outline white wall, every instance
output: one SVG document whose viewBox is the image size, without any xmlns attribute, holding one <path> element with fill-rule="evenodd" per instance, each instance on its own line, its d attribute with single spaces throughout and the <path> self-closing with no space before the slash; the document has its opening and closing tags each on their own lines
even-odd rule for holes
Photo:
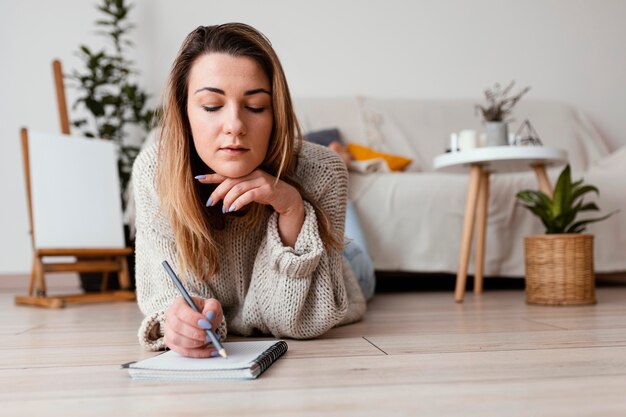
<svg viewBox="0 0 626 417">
<path fill-rule="evenodd" d="M 357 94 L 433 98 L 482 98 L 482 90 L 497 81 L 517 80 L 519 86 L 533 86 L 528 96 L 534 99 L 553 99 L 572 104 L 587 112 L 613 149 L 626 143 L 626 46 L 626 2 L 619 0 L 473 0 L 365 1 L 361 0 L 271 1 L 145 0 L 138 3 L 132 15 L 138 26 L 135 36 L 137 62 L 143 73 L 143 85 L 157 96 L 183 37 L 196 26 L 240 20 L 257 27 L 271 39 L 283 62 L 294 96 L 341 96 Z M 27 218 L 18 130 L 20 126 L 51 131 L 59 130 L 49 61 L 56 57 L 62 59 L 67 70 L 79 64 L 73 54 L 80 42 L 97 46 L 103 42 L 93 34 L 93 21 L 98 17 L 94 0 L 18 1 L 0 0 L 0 78 L 3 82 L 0 101 L 0 273 L 26 272 L 30 266 L 30 246 L 27 233 Z"/>
</svg>

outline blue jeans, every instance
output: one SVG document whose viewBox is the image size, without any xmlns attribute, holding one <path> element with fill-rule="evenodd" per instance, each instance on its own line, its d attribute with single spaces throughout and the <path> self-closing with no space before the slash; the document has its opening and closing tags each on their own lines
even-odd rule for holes
<svg viewBox="0 0 626 417">
<path fill-rule="evenodd" d="M 357 279 L 359 285 L 366 299 L 369 300 L 373 297 L 375 289 L 375 275 L 372 261 L 368 253 L 367 248 L 360 224 L 354 207 L 350 201 L 348 201 L 346 216 L 345 234 L 346 244 L 343 251 L 343 255 L 350 265 Z"/>
</svg>

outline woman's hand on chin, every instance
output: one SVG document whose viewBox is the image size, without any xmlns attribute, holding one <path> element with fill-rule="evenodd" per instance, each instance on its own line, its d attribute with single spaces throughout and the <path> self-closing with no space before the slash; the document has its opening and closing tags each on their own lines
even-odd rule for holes
<svg viewBox="0 0 626 417">
<path fill-rule="evenodd" d="M 207 206 L 213 206 L 222 200 L 222 212 L 227 213 L 236 211 L 253 202 L 272 206 L 279 215 L 279 233 L 284 244 L 288 246 L 294 246 L 304 220 L 304 205 L 302 197 L 296 188 L 281 180 L 277 181 L 275 177 L 259 169 L 257 169 L 251 173 L 241 178 L 228 178 L 218 174 L 208 174 L 201 177 L 196 177 L 202 184 L 218 184 L 206 203 Z"/>
</svg>

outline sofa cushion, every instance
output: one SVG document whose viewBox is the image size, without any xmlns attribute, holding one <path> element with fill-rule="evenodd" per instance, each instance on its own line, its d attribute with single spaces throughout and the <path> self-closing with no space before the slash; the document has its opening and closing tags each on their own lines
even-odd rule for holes
<svg viewBox="0 0 626 417">
<path fill-rule="evenodd" d="M 402 171 L 412 162 L 411 159 L 396 155 L 386 153 L 378 152 L 368 147 L 362 145 L 349 143 L 347 146 L 350 154 L 355 161 L 363 161 L 380 158 L 385 161 L 391 171 Z"/>
<path fill-rule="evenodd" d="M 304 135 L 304 140 L 324 146 L 329 146 L 333 142 L 338 142 L 343 143 L 339 130 L 336 128 L 329 128 L 327 129 L 317 130 L 309 132 Z"/>
</svg>

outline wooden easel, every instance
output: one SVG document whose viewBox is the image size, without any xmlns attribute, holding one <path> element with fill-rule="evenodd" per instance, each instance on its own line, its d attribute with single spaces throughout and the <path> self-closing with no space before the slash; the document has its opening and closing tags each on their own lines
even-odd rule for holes
<svg viewBox="0 0 626 417">
<path fill-rule="evenodd" d="M 15 297 L 16 304 L 56 308 L 64 307 L 66 303 L 81 303 L 135 300 L 135 294 L 130 288 L 130 279 L 126 257 L 134 252 L 131 248 L 45 248 L 37 247 L 33 224 L 33 210 L 32 205 L 28 133 L 26 129 L 22 128 L 20 133 L 27 192 L 29 223 L 33 253 L 33 263 L 30 277 L 28 295 Z M 50 272 L 103 272 L 103 278 L 101 292 L 95 293 L 48 296 L 46 292 L 45 274 Z M 70 130 L 65 97 L 61 64 L 57 59 L 53 63 L 53 68 L 62 133 L 69 134 Z M 118 291 L 107 291 L 108 279 L 110 272 L 116 272 L 119 277 L 120 285 L 122 289 Z M 45 258 L 63 257 L 77 257 L 75 262 L 50 262 Z"/>
</svg>

